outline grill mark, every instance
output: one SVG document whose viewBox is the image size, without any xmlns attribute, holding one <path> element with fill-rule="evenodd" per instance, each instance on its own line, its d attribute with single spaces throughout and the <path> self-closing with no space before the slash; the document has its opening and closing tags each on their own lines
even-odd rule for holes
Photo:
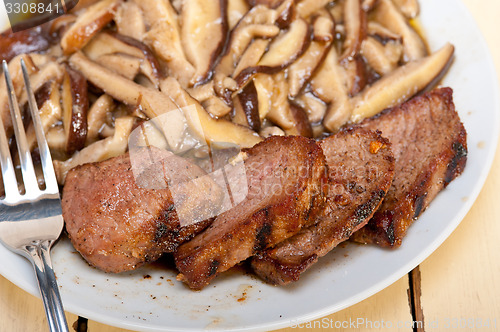
<svg viewBox="0 0 500 332">
<path fill-rule="evenodd" d="M 154 235 L 154 242 L 156 243 L 160 243 L 167 234 L 168 232 L 168 228 L 165 223 L 164 223 L 160 221 L 156 223 L 156 227 Z"/>
<path fill-rule="evenodd" d="M 208 271 L 208 276 L 212 276 L 216 274 L 218 269 L 220 265 L 220 262 L 218 260 L 214 259 L 210 264 Z"/>
<path fill-rule="evenodd" d="M 257 232 L 256 237 L 254 248 L 254 251 L 259 251 L 264 250 L 267 246 L 267 240 L 271 233 L 272 228 L 270 224 L 266 222 Z M 267 218 L 268 212 L 266 208 L 266 220 Z"/>
<path fill-rule="evenodd" d="M 425 201 L 426 196 L 427 198 L 427 193 L 423 193 L 425 194 L 420 195 L 415 198 L 414 205 L 415 212 L 414 213 L 413 218 L 417 218 L 421 213 L 423 209 Z"/>
<path fill-rule="evenodd" d="M 458 168 L 462 162 L 465 162 L 468 153 L 467 150 L 461 142 L 454 142 L 452 148 L 454 152 L 454 156 L 448 164 L 446 174 L 444 180 L 446 186 L 456 177 Z"/>
<path fill-rule="evenodd" d="M 396 240 L 395 236 L 395 232 L 394 227 L 395 227 L 395 223 L 393 218 L 391 218 L 388 225 L 386 232 L 387 237 L 388 241 L 392 247 L 395 244 Z"/>
<path fill-rule="evenodd" d="M 386 196 L 386 191 L 382 190 L 374 191 L 371 196 L 369 201 L 361 205 L 356 209 L 355 214 L 355 221 L 352 228 L 354 228 L 371 216 L 374 212 L 374 207 Z"/>
</svg>

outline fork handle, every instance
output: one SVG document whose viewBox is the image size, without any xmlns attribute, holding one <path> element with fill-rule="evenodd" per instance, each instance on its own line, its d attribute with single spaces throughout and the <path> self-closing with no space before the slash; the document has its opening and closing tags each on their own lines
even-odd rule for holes
<svg viewBox="0 0 500 332">
<path fill-rule="evenodd" d="M 64 311 L 50 257 L 50 249 L 54 241 L 41 241 L 35 244 L 27 246 L 25 248 L 29 254 L 32 260 L 45 310 L 50 330 L 53 332 L 69 332 Z"/>
</svg>

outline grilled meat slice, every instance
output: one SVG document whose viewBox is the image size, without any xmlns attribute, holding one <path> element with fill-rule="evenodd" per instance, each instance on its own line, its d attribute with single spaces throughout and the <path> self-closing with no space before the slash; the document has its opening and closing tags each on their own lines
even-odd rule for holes
<svg viewBox="0 0 500 332">
<path fill-rule="evenodd" d="M 412 222 L 424 211 L 437 194 L 463 171 L 466 163 L 467 153 L 466 131 L 455 109 L 452 96 L 453 92 L 451 88 L 440 88 L 415 98 L 404 104 L 382 113 L 377 117 L 368 119 L 361 123 L 361 127 L 374 130 L 381 130 L 383 135 L 391 141 L 396 162 L 395 177 L 392 185 L 381 207 L 367 225 L 353 235 L 353 240 L 364 243 L 374 243 L 384 247 L 396 248 L 400 246 L 403 238 Z"/>
<path fill-rule="evenodd" d="M 202 169 L 169 152 L 153 148 L 143 148 L 133 158 L 139 161 L 153 160 L 162 162 L 156 171 L 154 163 L 142 168 L 134 169 L 128 153 L 102 162 L 86 164 L 72 169 L 68 174 L 63 191 L 62 206 L 66 229 L 74 246 L 86 260 L 90 264 L 106 272 L 120 272 L 134 269 L 146 263 L 157 259 L 165 252 L 171 252 L 181 243 L 189 239 L 209 225 L 209 220 L 180 225 L 178 213 L 181 209 L 192 209 L 195 203 L 198 212 L 202 209 L 211 209 L 222 201 L 222 192 L 220 187 L 208 177 Z M 171 191 L 165 183 L 164 168 L 176 169 L 175 179 L 169 177 L 168 181 L 185 182 L 183 187 L 185 199 L 174 199 Z M 195 188 L 189 188 L 191 179 L 198 179 L 194 182 Z M 140 173 L 133 173 L 139 169 Z"/>
<path fill-rule="evenodd" d="M 324 210 L 318 217 L 317 223 L 302 230 L 296 235 L 278 244 L 274 247 L 259 253 L 251 259 L 251 265 L 254 271 L 266 281 L 276 285 L 283 285 L 298 280 L 301 274 L 340 243 L 348 239 L 352 233 L 365 225 L 381 203 L 386 193 L 390 188 L 394 173 L 394 158 L 390 148 L 390 143 L 378 133 L 358 128 L 354 130 L 344 130 L 321 141 L 321 146 L 326 157 L 329 173 L 329 183 Z"/>
<path fill-rule="evenodd" d="M 314 222 L 324 202 L 323 187 L 326 183 L 327 175 L 326 162 L 322 151 L 315 141 L 303 137 L 293 136 L 273 136 L 245 151 L 246 155 L 245 164 L 248 193 L 243 201 L 233 208 L 219 215 L 210 227 L 190 241 L 181 245 L 174 254 L 176 265 L 180 273 L 178 278 L 194 289 L 201 289 L 220 273 L 260 251 L 276 244 L 297 233 L 301 228 Z"/>
</svg>

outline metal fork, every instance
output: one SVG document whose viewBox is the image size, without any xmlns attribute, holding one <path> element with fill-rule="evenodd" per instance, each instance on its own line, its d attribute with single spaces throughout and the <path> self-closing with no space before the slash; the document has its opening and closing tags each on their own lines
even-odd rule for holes
<svg viewBox="0 0 500 332">
<path fill-rule="evenodd" d="M 51 331 L 68 331 L 67 323 L 51 261 L 50 254 L 51 246 L 59 237 L 63 227 L 63 222 L 61 204 L 58 187 L 50 153 L 43 131 L 38 109 L 33 92 L 30 85 L 28 73 L 22 58 L 21 65 L 26 90 L 28 97 L 28 104 L 36 133 L 45 183 L 45 190 L 39 188 L 15 92 L 6 61 L 3 61 L 3 70 L 8 91 L 10 109 L 20 162 L 25 193 L 20 194 L 4 125 L 0 115 L 0 162 L 5 193 L 5 197 L 0 200 L 0 241 L 12 251 L 28 258 L 33 264 L 49 325 Z"/>
</svg>

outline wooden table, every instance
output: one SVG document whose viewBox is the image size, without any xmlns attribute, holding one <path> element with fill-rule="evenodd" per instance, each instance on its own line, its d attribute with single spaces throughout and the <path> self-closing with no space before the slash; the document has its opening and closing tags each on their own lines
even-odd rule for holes
<svg viewBox="0 0 500 332">
<path fill-rule="evenodd" d="M 373 329 L 348 327 L 343 330 L 350 331 L 364 331 L 377 330 L 377 323 L 393 322 L 393 327 L 382 330 L 417 331 L 419 326 L 410 327 L 410 322 L 423 319 L 425 331 L 463 330 L 478 331 L 500 331 L 500 240 L 500 205 L 498 201 L 500 194 L 500 149 L 498 149 L 493 168 L 479 197 L 466 217 L 447 241 L 416 269 L 384 290 L 358 304 L 310 324 L 317 331 L 327 331 L 326 326 L 344 325 L 353 320 L 362 319 L 372 322 Z M 33 296 L 28 294 L 0 276 L 0 332 L 46 331 L 46 321 L 41 301 Z M 463 0 L 475 18 L 487 41 L 494 58 L 498 74 L 500 72 L 500 38 L 498 34 L 500 26 L 500 0 Z M 124 330 L 108 326 L 81 318 L 68 312 L 67 317 L 69 325 L 73 325 L 80 332 L 119 332 Z M 460 323 L 471 324 L 469 320 L 474 320 L 476 328 L 460 328 Z M 279 331 L 284 332 L 296 331 L 298 329 L 288 328 Z M 483 328 L 477 328 L 478 320 L 482 320 Z M 395 322 L 409 322 L 400 324 L 402 328 L 396 328 Z"/>
</svg>

